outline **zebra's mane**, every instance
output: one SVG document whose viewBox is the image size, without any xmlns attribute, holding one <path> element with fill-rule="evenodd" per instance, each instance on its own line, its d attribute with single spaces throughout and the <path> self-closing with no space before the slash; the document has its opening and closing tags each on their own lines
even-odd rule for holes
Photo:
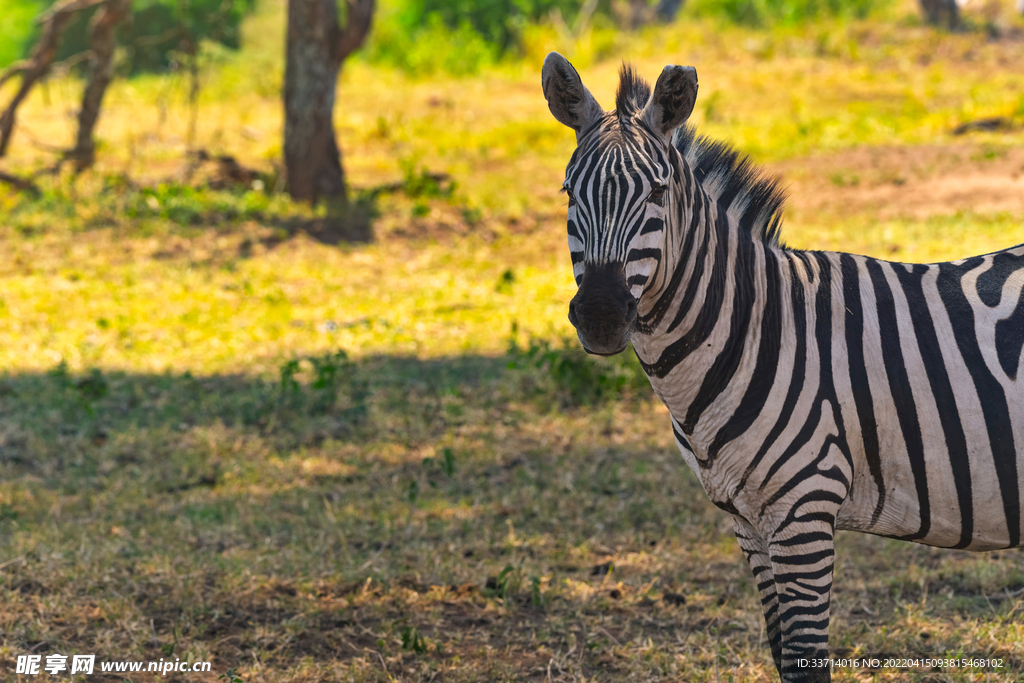
<svg viewBox="0 0 1024 683">
<path fill-rule="evenodd" d="M 620 80 L 616 95 L 616 114 L 620 121 L 627 120 L 640 112 L 644 108 L 651 96 L 651 87 L 637 72 L 631 64 L 623 63 L 619 72 Z"/>
<path fill-rule="evenodd" d="M 728 144 L 698 135 L 693 126 L 684 126 L 676 130 L 672 142 L 688 163 L 697 180 L 712 199 L 729 211 L 740 216 L 740 227 L 750 233 L 753 238 L 781 248 L 782 209 L 786 198 L 778 180 L 753 163 L 750 159 Z M 623 62 L 619 72 L 620 80 L 616 95 L 616 115 L 621 123 L 641 113 L 651 98 L 651 85 L 640 76 L 632 65 Z"/>
<path fill-rule="evenodd" d="M 740 217 L 740 227 L 746 230 L 755 238 L 775 246 L 783 246 L 781 239 L 782 210 L 786 197 L 777 178 L 773 177 L 729 144 L 698 135 L 693 126 L 684 126 L 676 130 L 673 139 L 673 144 L 686 160 L 696 178 L 708 195 L 728 211 L 737 213 Z"/>
</svg>

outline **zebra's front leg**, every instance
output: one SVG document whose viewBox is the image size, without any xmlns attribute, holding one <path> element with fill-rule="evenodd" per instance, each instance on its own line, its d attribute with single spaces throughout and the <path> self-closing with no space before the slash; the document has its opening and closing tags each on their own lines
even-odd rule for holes
<svg viewBox="0 0 1024 683">
<path fill-rule="evenodd" d="M 769 552 L 768 546 L 756 529 L 741 517 L 733 516 L 734 529 L 739 546 L 746 557 L 757 584 L 765 622 L 767 636 L 776 668 L 782 674 L 782 666 L 781 627 L 779 621 L 779 606 L 772 563 Z"/>
<path fill-rule="evenodd" d="M 834 560 L 834 515 L 819 511 L 790 516 L 768 541 L 768 546 L 778 603 L 778 622 L 781 629 L 781 672 L 783 683 L 819 683 L 832 681 L 828 666 L 813 667 L 814 660 L 828 659 L 828 644 L 830 603 Z"/>
</svg>

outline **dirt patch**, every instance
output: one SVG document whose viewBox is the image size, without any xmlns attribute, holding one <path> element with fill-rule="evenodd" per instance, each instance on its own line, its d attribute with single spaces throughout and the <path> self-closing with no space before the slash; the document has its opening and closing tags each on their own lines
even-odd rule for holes
<svg viewBox="0 0 1024 683">
<path fill-rule="evenodd" d="M 781 175 L 788 188 L 790 213 L 803 217 L 817 214 L 834 215 L 869 214 L 884 219 L 899 217 L 921 218 L 964 211 L 983 213 L 1006 212 L 1024 212 L 1024 149 L 980 143 L 962 143 L 946 145 L 858 148 L 833 154 L 801 158 L 770 165 L 770 170 Z"/>
</svg>

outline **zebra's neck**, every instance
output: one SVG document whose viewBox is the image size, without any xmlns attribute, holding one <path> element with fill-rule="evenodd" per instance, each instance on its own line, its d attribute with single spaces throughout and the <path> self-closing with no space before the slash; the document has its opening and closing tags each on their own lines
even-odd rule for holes
<svg viewBox="0 0 1024 683">
<path fill-rule="evenodd" d="M 782 295 L 781 281 L 790 281 L 793 268 L 805 275 L 814 271 L 813 261 L 755 236 L 758 232 L 743 224 L 742 198 L 729 205 L 711 195 L 682 162 L 678 190 L 678 209 L 667 231 L 663 267 L 647 300 L 641 300 L 640 316 L 632 344 L 655 389 L 670 410 L 679 428 L 689 437 L 701 432 L 714 433 L 721 426 L 700 422 L 714 402 L 728 399 L 727 393 L 743 389 L 730 380 L 737 376 L 752 376 L 759 361 L 760 340 L 765 323 L 774 328 L 784 315 L 787 297 Z"/>
</svg>

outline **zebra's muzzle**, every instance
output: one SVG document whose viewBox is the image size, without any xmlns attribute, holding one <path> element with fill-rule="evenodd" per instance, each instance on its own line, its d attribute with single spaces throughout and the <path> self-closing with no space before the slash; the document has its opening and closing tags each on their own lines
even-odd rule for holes
<svg viewBox="0 0 1024 683">
<path fill-rule="evenodd" d="M 577 331 L 578 337 L 585 351 L 591 354 L 605 356 L 618 354 L 626 348 L 634 328 L 637 314 L 637 304 L 627 285 L 622 263 L 610 263 L 602 264 L 586 263 L 579 289 L 569 305 L 569 319 Z"/>
</svg>

